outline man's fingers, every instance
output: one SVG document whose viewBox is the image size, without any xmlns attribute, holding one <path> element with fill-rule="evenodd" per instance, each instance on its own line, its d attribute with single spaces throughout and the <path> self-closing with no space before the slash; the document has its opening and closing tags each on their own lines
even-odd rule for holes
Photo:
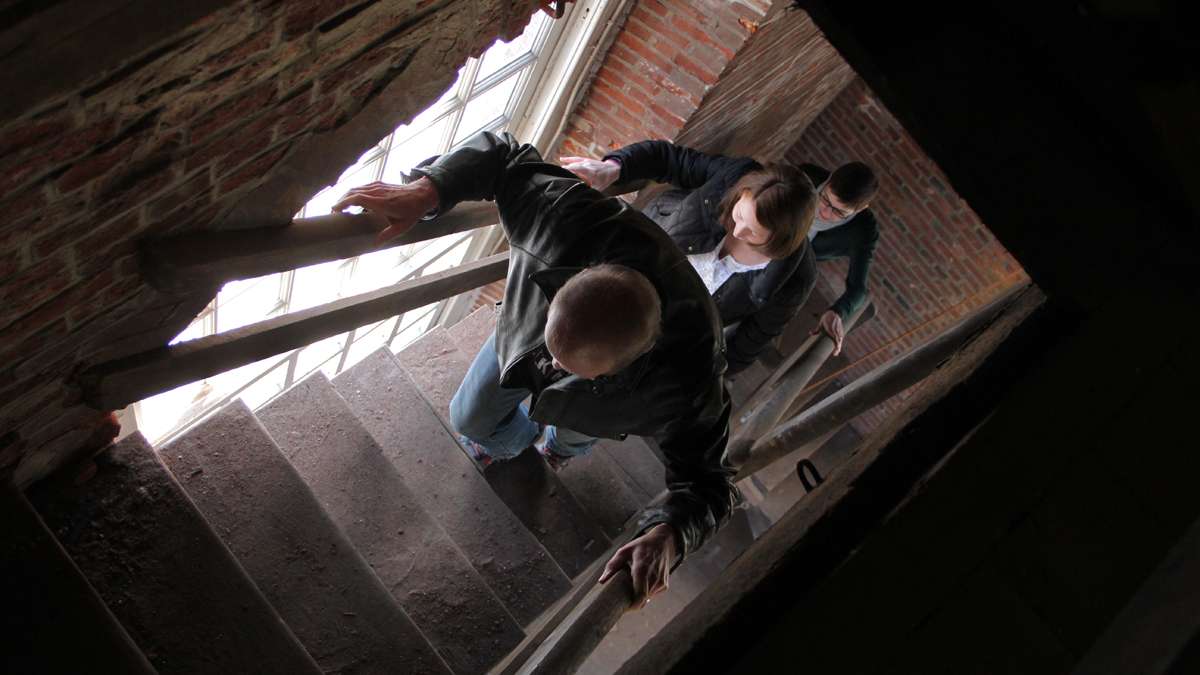
<svg viewBox="0 0 1200 675">
<path fill-rule="evenodd" d="M 599 583 L 604 583 L 626 565 L 628 555 L 626 547 L 621 547 L 610 559 L 607 563 L 599 579 Z"/>
</svg>

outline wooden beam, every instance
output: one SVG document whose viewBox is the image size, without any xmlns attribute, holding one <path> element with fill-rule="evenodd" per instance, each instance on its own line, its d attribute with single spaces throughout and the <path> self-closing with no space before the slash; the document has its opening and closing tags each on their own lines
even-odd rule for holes
<svg viewBox="0 0 1200 675">
<path fill-rule="evenodd" d="M 79 377 L 87 402 L 100 410 L 117 409 L 151 395 L 306 345 L 322 339 L 444 299 L 505 277 L 508 266 L 508 251 L 410 281 L 242 327 L 231 331 L 152 350 L 90 368 Z"/>
<path fill-rule="evenodd" d="M 992 325 L 995 319 L 1011 305 L 1014 298 L 1029 286 L 1014 286 L 1002 296 L 928 343 L 874 370 L 757 440 L 739 464 L 738 479 L 748 476 L 808 443 L 837 428 L 878 404 L 923 380 L 960 349 L 962 345 Z"/>
<path fill-rule="evenodd" d="M 329 261 L 349 258 L 378 250 L 432 239 L 497 223 L 499 218 L 495 205 L 489 202 L 467 202 L 436 219 L 419 223 L 404 235 L 388 242 L 382 248 L 375 245 L 375 237 L 386 225 L 385 219 L 374 213 L 353 214 L 339 213 L 295 220 L 287 226 L 221 231 L 207 231 L 150 241 L 144 244 L 142 254 L 143 274 L 151 285 L 161 291 L 174 293 L 204 285 L 219 285 L 229 281 L 256 277 Z"/>
<path fill-rule="evenodd" d="M 732 464 L 739 465 L 747 460 L 752 446 L 781 420 L 816 374 L 833 353 L 835 346 L 833 339 L 823 332 L 818 332 L 807 340 L 776 369 L 744 407 L 745 413 L 738 415 L 735 436 L 729 445 L 728 456 Z M 844 328 L 847 335 L 859 325 L 865 316 L 874 316 L 873 304 L 865 303 L 847 319 Z"/>
</svg>

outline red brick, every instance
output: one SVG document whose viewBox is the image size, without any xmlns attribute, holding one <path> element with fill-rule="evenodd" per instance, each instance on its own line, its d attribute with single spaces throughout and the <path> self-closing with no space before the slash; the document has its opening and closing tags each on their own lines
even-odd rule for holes
<svg viewBox="0 0 1200 675">
<path fill-rule="evenodd" d="M 9 158 L 20 155 L 59 138 L 74 126 L 73 121 L 69 112 L 65 111 L 54 116 L 42 119 L 34 119 L 25 121 L 12 125 L 0 135 L 0 158 Z"/>
<path fill-rule="evenodd" d="M 123 141 L 116 146 L 98 154 L 78 161 L 65 173 L 58 180 L 56 185 L 59 191 L 64 193 L 71 192 L 96 179 L 105 175 L 121 163 L 130 159 L 138 144 L 140 137 L 132 137 Z"/>
<path fill-rule="evenodd" d="M 717 49 L 724 53 L 726 62 L 734 56 L 736 47 L 740 47 L 740 43 L 733 47 L 726 46 L 720 42 L 708 31 L 682 16 L 676 15 L 671 18 L 669 26 L 682 35 L 687 35 L 690 39 Z M 668 30 L 665 26 L 661 30 Z"/>
<path fill-rule="evenodd" d="M 276 84 L 272 79 L 258 84 L 244 93 L 222 103 L 193 121 L 190 127 L 190 143 L 194 145 L 204 141 L 221 129 L 243 122 L 248 118 L 263 114 L 276 95 Z"/>
<path fill-rule="evenodd" d="M 56 166 L 65 161 L 75 159 L 114 136 L 118 126 L 115 118 L 109 117 L 64 134 L 57 143 L 47 149 L 44 157 L 48 166 Z"/>
<path fill-rule="evenodd" d="M 681 128 L 686 121 L 670 111 L 655 103 L 651 103 L 649 106 L 652 112 L 669 125 L 675 128 Z"/>
<path fill-rule="evenodd" d="M 664 57 L 661 51 L 650 47 L 637 38 L 626 33 L 621 33 L 616 41 L 616 47 L 626 48 L 635 54 L 634 59 L 639 58 L 653 65 L 665 73 L 670 71 L 673 67 L 668 59 Z"/>
<path fill-rule="evenodd" d="M 643 9 L 647 10 L 662 17 L 669 16 L 670 12 L 664 4 L 658 0 L 641 0 L 634 11 L 638 12 Z"/>
<path fill-rule="evenodd" d="M 165 192 L 160 196 L 148 203 L 145 212 L 146 224 L 152 224 L 174 215 L 181 209 L 187 208 L 192 209 L 211 203 L 211 188 L 212 184 L 209 171 L 200 171 L 184 182 Z"/>
<path fill-rule="evenodd" d="M 246 184 L 265 177 L 284 156 L 291 147 L 289 143 L 261 154 L 257 157 L 252 159 L 239 169 L 225 177 L 220 181 L 218 190 L 219 194 L 224 195 L 240 188 Z"/>
<path fill-rule="evenodd" d="M 274 32 L 270 24 L 265 24 L 248 39 L 243 40 L 233 47 L 215 54 L 202 63 L 200 67 L 210 73 L 221 73 L 233 67 L 242 65 L 253 57 L 260 54 L 270 48 L 273 42 Z"/>
<path fill-rule="evenodd" d="M 611 99 L 618 105 L 625 108 L 629 112 L 636 115 L 642 114 L 646 109 L 643 104 L 632 99 L 624 93 L 607 83 L 603 82 L 597 82 L 592 86 L 595 91 L 606 96 Z"/>
</svg>

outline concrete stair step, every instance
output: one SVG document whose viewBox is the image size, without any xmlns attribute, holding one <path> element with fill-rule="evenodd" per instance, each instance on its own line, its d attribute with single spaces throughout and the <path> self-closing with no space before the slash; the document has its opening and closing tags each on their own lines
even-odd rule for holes
<svg viewBox="0 0 1200 675">
<path fill-rule="evenodd" d="M 536 453 L 524 453 L 516 459 L 492 464 L 484 474 L 488 482 L 508 507 L 534 535 L 568 576 L 573 577 L 584 570 L 594 557 L 607 548 L 608 540 L 594 520 L 582 509 L 555 474 Z M 410 345 L 396 357 L 430 401 L 449 430 L 449 403 L 475 356 L 463 354 L 445 329 L 436 329 Z"/>
<path fill-rule="evenodd" d="M 573 578 L 580 574 L 607 548 L 610 541 L 595 520 L 581 507 L 554 472 L 534 449 L 528 448 L 517 457 L 503 462 L 493 462 L 484 472 L 485 479 L 500 498 L 535 536 L 569 577 Z"/>
<path fill-rule="evenodd" d="M 449 335 L 461 352 L 472 358 L 478 352 L 494 330 L 499 311 L 495 306 L 489 305 L 478 309 L 454 325 L 447 329 Z"/>
<path fill-rule="evenodd" d="M 106 671 L 118 675 L 153 675 L 154 669 L 51 533 L 22 494 L 13 485 L 0 486 L 0 530 L 5 534 L 0 540 L 0 595 L 6 604 L 0 622 L 0 672 L 64 675 L 84 672 L 104 662 Z M 64 649 L 64 637 L 70 640 L 70 649 Z"/>
<path fill-rule="evenodd" d="M 579 503 L 601 527 L 610 539 L 617 537 L 622 531 L 627 520 L 649 501 L 650 497 L 639 493 L 630 485 L 630 479 L 603 448 L 612 441 L 605 439 L 597 443 L 590 454 L 574 458 L 558 473 L 559 478 Z"/>
<path fill-rule="evenodd" d="M 47 525 L 160 674 L 263 673 L 320 673 L 319 669 L 140 434 L 136 432 L 84 464 L 85 473 L 68 472 L 36 486 L 29 495 Z M 74 650 L 76 637 L 59 636 Z"/>
<path fill-rule="evenodd" d="M 273 606 L 324 671 L 364 673 L 450 673 L 449 669 L 334 523 L 249 409 L 238 399 L 161 450 L 160 455 Z"/>
<path fill-rule="evenodd" d="M 571 587 L 569 579 L 541 546 L 492 491 L 472 461 L 464 454 L 408 376 L 385 347 L 380 349 L 332 380 L 335 387 L 430 516 L 438 522 L 521 626 L 527 626 Z"/>
<path fill-rule="evenodd" d="M 638 437 L 630 436 L 625 441 L 604 440 L 597 444 L 596 449 L 608 456 L 612 464 L 620 470 L 626 484 L 635 494 L 642 505 L 647 503 L 666 488 L 665 477 L 665 467 L 646 441 Z"/>
<path fill-rule="evenodd" d="M 395 599 L 436 648 L 453 671 L 461 675 L 484 673 L 523 640 L 524 633 L 439 525 L 423 509 L 419 500 L 323 373 L 317 372 L 254 413 L 309 486 L 327 512 L 366 560 Z"/>
</svg>

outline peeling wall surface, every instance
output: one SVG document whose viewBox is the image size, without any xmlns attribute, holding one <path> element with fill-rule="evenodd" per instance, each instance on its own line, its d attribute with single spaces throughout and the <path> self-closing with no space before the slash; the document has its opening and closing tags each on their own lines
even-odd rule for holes
<svg viewBox="0 0 1200 675">
<path fill-rule="evenodd" d="M 144 285 L 138 270 L 137 241 L 197 230 L 284 225 L 313 193 L 330 183 L 367 148 L 432 102 L 453 82 L 457 68 L 496 39 L 516 36 L 536 9 L 534 0 L 360 0 L 124 2 L 22 3 L 5 10 L 0 67 L 6 91 L 20 91 L 0 108 L 0 206 L 7 217 L 0 227 L 0 448 L 0 468 L 18 467 L 16 478 L 22 485 L 46 474 L 108 423 L 108 415 L 80 405 L 69 376 L 83 367 L 165 344 L 202 309 L 217 289 L 201 288 L 186 296 L 166 296 Z"/>
</svg>

